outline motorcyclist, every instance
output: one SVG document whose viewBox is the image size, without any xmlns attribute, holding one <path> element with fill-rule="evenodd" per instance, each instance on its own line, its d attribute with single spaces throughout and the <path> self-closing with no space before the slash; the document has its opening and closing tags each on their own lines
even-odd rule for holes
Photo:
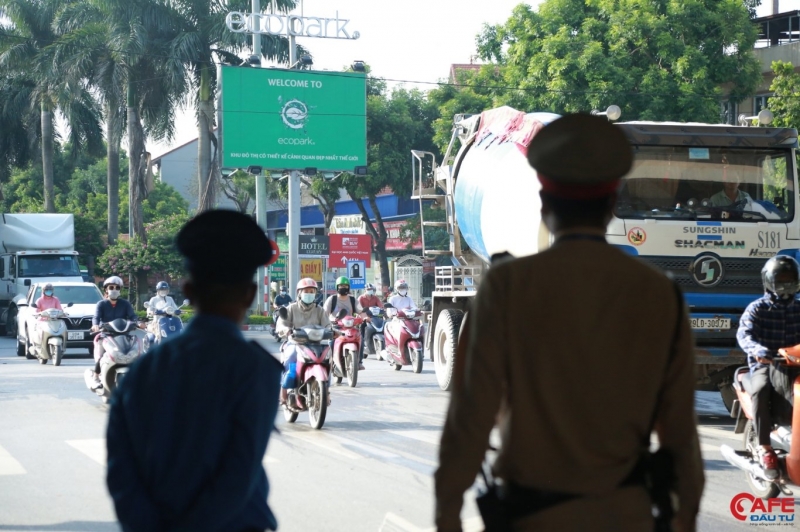
<svg viewBox="0 0 800 532">
<path fill-rule="evenodd" d="M 296 345 L 291 336 L 292 329 L 315 325 L 326 327 L 330 327 L 330 321 L 324 310 L 315 303 L 318 288 L 316 282 L 310 278 L 302 278 L 296 286 L 297 300 L 281 311 L 275 331 L 286 340 L 281 350 L 282 360 L 284 367 L 284 374 L 289 371 L 290 365 L 297 362 L 296 350 Z M 287 388 L 281 388 L 280 403 L 285 404 L 288 397 L 288 392 Z"/>
<path fill-rule="evenodd" d="M 395 287 L 396 293 L 389 298 L 388 303 L 397 309 L 416 309 L 418 308 L 413 300 L 408 293 L 408 284 L 404 279 L 396 280 Z"/>
<path fill-rule="evenodd" d="M 376 294 L 376 287 L 370 283 L 365 284 L 365 293 L 358 298 L 358 302 L 362 309 L 368 309 L 371 307 L 376 307 L 383 308 L 384 306 L 381 300 Z M 362 336 L 363 340 L 361 344 L 361 350 L 362 360 L 366 355 L 363 353 L 372 351 L 372 339 L 375 333 L 374 329 L 370 327 L 366 327 L 366 321 L 370 321 L 369 315 L 365 320 L 361 327 Z M 369 346 L 369 348 L 365 350 L 365 346 Z"/>
<path fill-rule="evenodd" d="M 59 310 L 63 310 L 59 299 L 54 294 L 54 289 L 52 283 L 46 283 L 43 288 L 42 295 L 36 300 L 35 304 L 38 312 L 45 310 L 54 308 Z"/>
<path fill-rule="evenodd" d="M 279 294 L 275 298 L 273 304 L 273 308 L 277 309 L 282 306 L 287 306 L 292 302 L 292 298 L 288 294 L 287 289 L 283 284 L 280 288 Z"/>
<path fill-rule="evenodd" d="M 740 346 L 747 355 L 750 372 L 754 423 L 760 446 L 759 458 L 767 478 L 777 478 L 779 474 L 777 457 L 770 443 L 770 434 L 773 424 L 770 405 L 770 397 L 775 386 L 775 372 L 781 369 L 771 365 L 774 357 L 779 349 L 800 344 L 800 303 L 796 298 L 800 285 L 800 267 L 793 257 L 781 255 L 768 260 L 762 270 L 762 279 L 765 291 L 764 296 L 752 302 L 741 317 L 737 337 Z M 785 390 L 778 390 L 791 402 L 791 387 Z"/>
<path fill-rule="evenodd" d="M 324 306 L 325 311 L 328 315 L 331 322 L 335 322 L 338 318 L 338 315 L 341 310 L 345 310 L 347 315 L 362 315 L 365 319 L 369 319 L 363 308 L 356 299 L 356 298 L 350 295 L 350 282 L 348 278 L 344 276 L 340 276 L 336 281 L 336 286 L 337 294 L 331 296 L 325 301 Z M 365 370 L 364 366 L 359 360 L 359 370 Z"/>
<path fill-rule="evenodd" d="M 124 284 L 121 278 L 117 276 L 111 276 L 105 280 L 103 284 L 105 293 L 108 298 L 102 300 L 97 303 L 94 316 L 92 320 L 92 326 L 91 330 L 95 332 L 100 330 L 100 325 L 121 318 L 132 321 L 138 319 L 132 305 L 126 300 L 119 297 L 122 288 Z M 95 365 L 93 371 L 94 389 L 100 388 L 102 385 L 99 378 L 100 371 L 100 361 L 104 353 L 103 345 L 98 336 L 95 337 L 94 354 Z"/>
<path fill-rule="evenodd" d="M 175 309 L 175 315 L 179 315 L 181 312 L 172 297 L 168 295 L 170 288 L 167 282 L 161 280 L 156 287 L 156 295 L 149 300 L 147 312 L 148 316 L 157 315 L 162 315 L 165 308 L 171 307 Z"/>
</svg>

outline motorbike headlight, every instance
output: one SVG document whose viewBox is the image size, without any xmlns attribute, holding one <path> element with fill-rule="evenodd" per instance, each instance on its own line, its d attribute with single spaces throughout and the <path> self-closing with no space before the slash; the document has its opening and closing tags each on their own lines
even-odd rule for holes
<svg viewBox="0 0 800 532">
<path fill-rule="evenodd" d="M 346 317 L 342 319 L 342 323 L 344 327 L 349 328 L 353 328 L 354 324 L 355 321 L 353 317 Z"/>
<path fill-rule="evenodd" d="M 318 342 L 322 341 L 326 329 L 305 329 L 307 335 L 309 340 L 313 342 Z"/>
</svg>

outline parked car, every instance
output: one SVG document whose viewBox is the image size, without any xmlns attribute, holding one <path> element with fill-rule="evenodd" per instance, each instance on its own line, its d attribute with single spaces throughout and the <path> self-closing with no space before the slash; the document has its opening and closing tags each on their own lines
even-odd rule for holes
<svg viewBox="0 0 800 532">
<path fill-rule="evenodd" d="M 67 317 L 67 349 L 78 348 L 88 349 L 89 353 L 93 353 L 93 340 L 90 334 L 91 327 L 96 305 L 102 298 L 102 294 L 96 285 L 92 283 L 64 282 L 52 282 L 54 289 L 54 294 L 59 300 Z M 26 296 L 25 305 L 20 306 L 18 315 L 17 356 L 24 356 L 28 350 L 29 342 L 28 330 L 32 331 L 36 320 L 34 316 L 38 311 L 34 304 L 42 294 L 42 289 L 45 283 L 36 283 L 31 285 Z"/>
</svg>

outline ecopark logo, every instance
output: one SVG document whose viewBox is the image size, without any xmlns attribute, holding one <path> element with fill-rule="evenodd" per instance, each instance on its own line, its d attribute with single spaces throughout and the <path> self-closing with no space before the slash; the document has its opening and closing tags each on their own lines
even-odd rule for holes
<svg viewBox="0 0 800 532">
<path fill-rule="evenodd" d="M 262 14 L 237 12 L 230 12 L 226 17 L 226 25 L 229 30 L 236 33 L 261 34 L 276 36 L 300 36 L 305 37 L 356 40 L 360 37 L 360 32 L 356 31 L 350 33 L 347 27 L 350 19 L 339 19 L 337 10 L 335 18 L 308 17 L 293 15 Z"/>
<path fill-rule="evenodd" d="M 281 111 L 281 117 L 284 124 L 291 129 L 301 129 L 303 128 L 308 117 L 308 108 L 306 104 L 301 101 L 293 98 L 284 105 Z"/>
</svg>

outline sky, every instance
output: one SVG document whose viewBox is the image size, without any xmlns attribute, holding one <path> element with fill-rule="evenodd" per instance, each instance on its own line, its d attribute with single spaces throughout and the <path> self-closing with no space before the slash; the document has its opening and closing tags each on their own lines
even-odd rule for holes
<svg viewBox="0 0 800 532">
<path fill-rule="evenodd" d="M 358 40 L 342 40 L 311 38 L 298 38 L 298 43 L 309 49 L 314 58 L 313 70 L 339 70 L 357 60 L 363 60 L 371 66 L 373 75 L 404 83 L 407 87 L 432 88 L 435 82 L 448 76 L 450 65 L 454 63 L 470 63 L 470 56 L 475 54 L 475 37 L 481 30 L 484 23 L 491 25 L 506 22 L 516 4 L 524 3 L 536 7 L 542 0 L 494 0 L 486 4 L 466 2 L 462 0 L 406 0 L 402 2 L 391 2 L 387 0 L 303 0 L 302 6 L 303 15 L 307 17 L 335 18 L 337 13 L 340 19 L 349 19 L 348 30 L 361 32 Z M 177 119 L 175 137 L 172 142 L 148 143 L 148 150 L 156 156 L 197 137 L 197 128 L 193 110 L 182 110 Z M 800 9 L 800 0 L 780 0 L 780 11 Z M 762 0 L 759 16 L 771 14 L 772 0 Z M 269 0 L 261 0 L 263 6 Z"/>
</svg>

